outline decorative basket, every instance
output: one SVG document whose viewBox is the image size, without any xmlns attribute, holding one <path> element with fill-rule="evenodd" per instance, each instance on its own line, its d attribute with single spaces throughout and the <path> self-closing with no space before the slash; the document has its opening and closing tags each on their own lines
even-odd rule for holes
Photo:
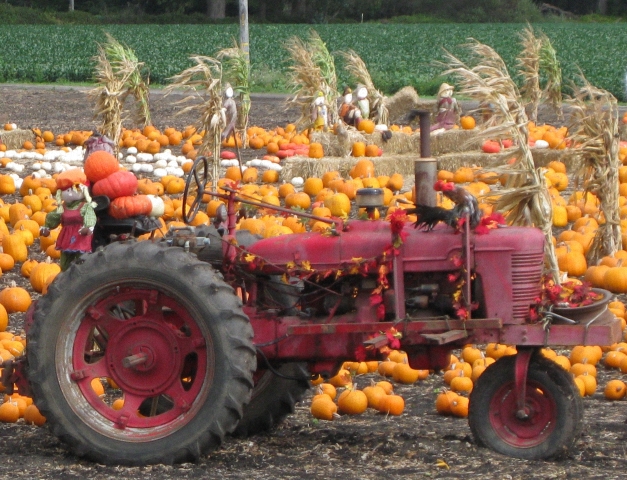
<svg viewBox="0 0 627 480">
<path fill-rule="evenodd" d="M 592 320 L 595 318 L 605 310 L 612 297 L 612 293 L 606 290 L 597 288 L 592 288 L 591 291 L 597 294 L 601 294 L 602 298 L 594 303 L 587 305 L 575 307 L 553 307 L 552 312 L 562 317 L 572 320 L 576 323 Z"/>
</svg>

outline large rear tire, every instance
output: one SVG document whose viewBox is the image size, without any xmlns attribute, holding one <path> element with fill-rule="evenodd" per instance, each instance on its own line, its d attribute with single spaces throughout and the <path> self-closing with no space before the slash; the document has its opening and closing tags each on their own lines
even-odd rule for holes
<svg viewBox="0 0 627 480">
<path fill-rule="evenodd" d="M 146 241 L 132 244 L 116 243 L 86 257 L 56 278 L 48 293 L 38 302 L 28 340 L 29 377 L 36 402 L 55 434 L 70 446 L 76 454 L 103 463 L 135 465 L 192 461 L 220 444 L 226 434 L 234 430 L 250 397 L 256 363 L 252 327 L 241 309 L 241 302 L 234 292 L 210 266 L 178 248 Z M 99 396 L 91 382 L 109 383 L 104 396 Z"/>
<path fill-rule="evenodd" d="M 583 403 L 569 374 L 554 362 L 535 355 L 529 364 L 525 397 L 526 417 L 517 415 L 518 410 L 515 391 L 514 372 L 515 356 L 505 356 L 487 368 L 477 381 L 470 396 L 469 415 L 469 424 L 474 437 L 479 445 L 488 447 L 505 455 L 526 459 L 543 459 L 561 456 L 569 450 L 580 435 L 583 425 Z"/>
<path fill-rule="evenodd" d="M 286 416 L 294 412 L 294 407 L 302 398 L 305 393 L 310 387 L 309 380 L 310 376 L 305 363 L 287 363 L 276 368 L 278 375 L 268 369 L 260 368 L 255 374 L 255 386 L 252 392 L 250 401 L 244 409 L 244 414 L 235 431 L 235 436 L 243 437 L 265 432 L 272 429 L 284 420 Z"/>
</svg>

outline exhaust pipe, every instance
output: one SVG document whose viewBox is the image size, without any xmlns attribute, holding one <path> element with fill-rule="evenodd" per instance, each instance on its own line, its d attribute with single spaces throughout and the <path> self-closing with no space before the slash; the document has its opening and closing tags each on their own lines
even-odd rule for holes
<svg viewBox="0 0 627 480">
<path fill-rule="evenodd" d="M 420 133 L 420 158 L 414 160 L 415 186 L 415 204 L 431 206 L 436 206 L 436 193 L 433 187 L 437 179 L 437 163 L 436 159 L 431 157 L 430 146 L 430 112 L 426 110 L 418 110 Z"/>
</svg>

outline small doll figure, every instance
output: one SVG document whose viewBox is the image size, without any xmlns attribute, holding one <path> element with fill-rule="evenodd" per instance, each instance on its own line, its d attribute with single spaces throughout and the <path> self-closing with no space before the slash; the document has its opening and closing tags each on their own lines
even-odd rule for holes
<svg viewBox="0 0 627 480">
<path fill-rule="evenodd" d="M 85 141 L 83 146 L 85 150 L 84 158 L 84 162 L 90 154 L 96 151 L 102 150 L 115 155 L 115 143 L 105 135 L 101 135 L 99 132 L 95 132 Z"/>
<path fill-rule="evenodd" d="M 77 168 L 65 171 L 56 178 L 57 190 L 56 198 L 58 207 L 47 214 L 44 226 L 41 230 L 41 235 L 48 236 L 51 229 L 61 225 L 62 228 L 56 242 L 56 249 L 61 251 L 60 266 L 63 271 L 69 268 L 70 264 L 82 254 L 92 251 L 92 244 L 93 230 L 96 223 L 95 204 L 91 200 L 87 185 L 87 180 L 83 171 Z"/>
<path fill-rule="evenodd" d="M 226 125 L 221 135 L 221 140 L 223 141 L 228 139 L 232 134 L 235 138 L 235 129 L 237 118 L 237 106 L 233 97 L 234 93 L 233 89 L 229 83 L 225 83 L 224 97 L 222 109 L 225 115 Z"/>
<path fill-rule="evenodd" d="M 439 89 L 437 99 L 438 97 L 437 107 L 438 109 L 435 124 L 431 126 L 430 130 L 432 131 L 441 129 L 448 130 L 452 129 L 455 125 L 460 112 L 460 108 L 455 98 L 452 97 L 454 87 L 444 82 Z"/>
<path fill-rule="evenodd" d="M 347 125 L 358 127 L 357 126 L 360 120 L 361 114 L 360 110 L 356 106 L 353 102 L 352 91 L 350 87 L 346 87 L 343 93 L 343 102 L 340 108 L 339 112 L 339 116 L 343 122 Z"/>
<path fill-rule="evenodd" d="M 314 129 L 326 131 L 328 128 L 328 108 L 325 102 L 324 94 L 322 92 L 318 92 L 318 93 L 311 105 L 311 119 Z"/>
<path fill-rule="evenodd" d="M 357 87 L 356 95 L 357 93 L 357 107 L 360 113 L 360 118 L 365 119 L 369 119 L 370 115 L 370 104 L 368 98 L 368 91 L 365 86 L 360 84 Z"/>
</svg>

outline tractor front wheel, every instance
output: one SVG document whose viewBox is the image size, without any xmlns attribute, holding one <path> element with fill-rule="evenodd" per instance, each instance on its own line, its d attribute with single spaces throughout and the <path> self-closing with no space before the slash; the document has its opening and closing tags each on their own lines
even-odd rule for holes
<svg viewBox="0 0 627 480">
<path fill-rule="evenodd" d="M 582 429 L 583 403 L 568 373 L 555 363 L 535 354 L 530 361 L 526 383 L 525 414 L 519 412 L 517 401 L 514 377 L 515 356 L 503 357 L 485 370 L 478 380 L 470 396 L 469 413 L 469 424 L 474 437 L 478 444 L 509 456 L 526 459 L 543 459 L 557 457 L 567 452 L 577 439 Z"/>
<path fill-rule="evenodd" d="M 84 257 L 56 279 L 49 291 L 38 303 L 28 338 L 29 377 L 36 403 L 47 419 L 53 432 L 70 446 L 76 454 L 99 462 L 132 465 L 192 461 L 220 444 L 226 434 L 234 430 L 250 397 L 257 358 L 252 343 L 253 332 L 249 320 L 242 312 L 240 299 L 212 268 L 179 248 L 145 241 L 131 244 L 114 243 L 99 252 Z"/>
</svg>

